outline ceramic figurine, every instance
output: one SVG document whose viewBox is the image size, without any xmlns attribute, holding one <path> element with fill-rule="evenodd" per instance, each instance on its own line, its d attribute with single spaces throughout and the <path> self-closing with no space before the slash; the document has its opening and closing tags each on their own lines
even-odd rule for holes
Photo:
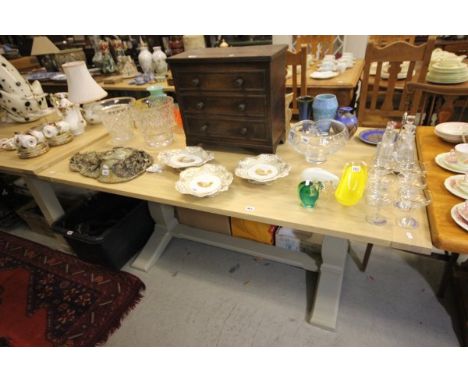
<svg viewBox="0 0 468 382">
<path fill-rule="evenodd" d="M 183 41 L 181 36 L 171 36 L 169 39 L 169 47 L 171 51 L 172 55 L 178 54 L 184 52 L 184 48 Z"/>
<path fill-rule="evenodd" d="M 94 51 L 94 55 L 92 59 L 93 65 L 98 68 L 102 67 L 102 53 L 99 47 L 99 43 L 100 41 L 99 36 L 91 36 L 90 39 L 92 43 Z"/>
<path fill-rule="evenodd" d="M 71 102 L 66 98 L 62 98 L 60 101 L 59 108 L 60 112 L 64 115 L 64 121 L 70 125 L 69 130 L 74 135 L 79 135 L 83 133 L 86 125 L 86 122 L 83 117 L 80 110 L 80 106 Z"/>
<path fill-rule="evenodd" d="M 116 68 L 114 60 L 111 55 L 109 49 L 109 43 L 105 41 L 101 41 L 100 44 L 100 49 L 102 54 L 102 58 L 101 71 L 104 74 L 110 74 L 115 72 Z"/>
<path fill-rule="evenodd" d="M 156 75 L 156 80 L 162 81 L 161 80 L 166 80 L 167 67 L 166 58 L 167 58 L 166 54 L 162 51 L 160 46 L 155 46 L 153 49 L 152 59 L 153 63 L 154 70 Z"/>
<path fill-rule="evenodd" d="M 0 108 L 5 110 L 9 118 L 17 122 L 30 122 L 38 119 L 43 115 L 42 111 L 48 107 L 44 97 L 45 95 L 39 82 L 35 81 L 32 86 L 22 77 L 18 71 L 10 62 L 0 55 Z"/>
</svg>

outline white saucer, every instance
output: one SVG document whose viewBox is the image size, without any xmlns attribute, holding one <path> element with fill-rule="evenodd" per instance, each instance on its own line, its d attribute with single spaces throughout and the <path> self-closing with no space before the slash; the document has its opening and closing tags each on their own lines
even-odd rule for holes
<svg viewBox="0 0 468 382">
<path fill-rule="evenodd" d="M 454 221 L 461 227 L 467 231 L 468 231 L 468 224 L 460 215 L 457 210 L 458 208 L 464 204 L 464 202 L 462 202 L 452 207 L 451 211 L 451 215 Z"/>
<path fill-rule="evenodd" d="M 464 175 L 455 175 L 449 177 L 445 179 L 444 184 L 447 190 L 456 196 L 461 198 L 464 199 L 468 199 L 468 193 L 463 191 L 462 189 L 457 186 L 457 183 L 464 179 Z"/>
<path fill-rule="evenodd" d="M 467 166 L 462 168 L 460 165 L 455 165 L 448 163 L 445 161 L 445 157 L 449 154 L 447 151 L 446 153 L 442 153 L 437 155 L 435 158 L 435 162 L 441 167 L 449 171 L 457 173 L 461 173 L 463 174 L 467 172 L 468 172 L 468 164 Z"/>
<path fill-rule="evenodd" d="M 333 78 L 339 75 L 339 72 L 327 71 L 322 72 L 316 71 L 310 74 L 310 76 L 311 78 L 316 79 L 326 79 Z"/>
</svg>

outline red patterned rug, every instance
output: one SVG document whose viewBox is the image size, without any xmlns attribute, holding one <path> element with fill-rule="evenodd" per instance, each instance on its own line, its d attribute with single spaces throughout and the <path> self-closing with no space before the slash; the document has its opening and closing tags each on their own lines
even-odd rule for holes
<svg viewBox="0 0 468 382">
<path fill-rule="evenodd" d="M 137 277 L 122 271 L 118 272 L 84 262 L 73 256 L 53 250 L 44 246 L 0 232 L 0 346 L 93 346 L 105 342 L 110 334 L 119 327 L 122 319 L 142 298 L 141 292 L 146 287 Z"/>
</svg>

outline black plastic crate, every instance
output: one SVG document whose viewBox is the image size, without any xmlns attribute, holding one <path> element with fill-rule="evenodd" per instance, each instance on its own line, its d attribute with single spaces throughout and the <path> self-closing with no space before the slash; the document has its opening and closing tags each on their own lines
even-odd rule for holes
<svg viewBox="0 0 468 382">
<path fill-rule="evenodd" d="M 65 213 L 65 215 L 55 222 L 52 227 L 54 231 L 62 234 L 80 259 L 94 263 L 105 265 L 118 270 L 135 254 L 143 247 L 153 231 L 154 223 L 150 215 L 145 201 L 106 193 L 98 193 L 87 201 Z"/>
</svg>

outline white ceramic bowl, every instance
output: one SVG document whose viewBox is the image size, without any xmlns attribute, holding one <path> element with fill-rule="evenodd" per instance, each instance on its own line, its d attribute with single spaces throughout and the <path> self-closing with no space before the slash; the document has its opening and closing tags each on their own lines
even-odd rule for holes
<svg viewBox="0 0 468 382">
<path fill-rule="evenodd" d="M 464 122 L 447 122 L 436 125 L 435 130 L 435 134 L 444 140 L 451 143 L 459 143 L 463 142 L 463 136 L 466 136 L 468 142 L 468 123 Z"/>
</svg>

